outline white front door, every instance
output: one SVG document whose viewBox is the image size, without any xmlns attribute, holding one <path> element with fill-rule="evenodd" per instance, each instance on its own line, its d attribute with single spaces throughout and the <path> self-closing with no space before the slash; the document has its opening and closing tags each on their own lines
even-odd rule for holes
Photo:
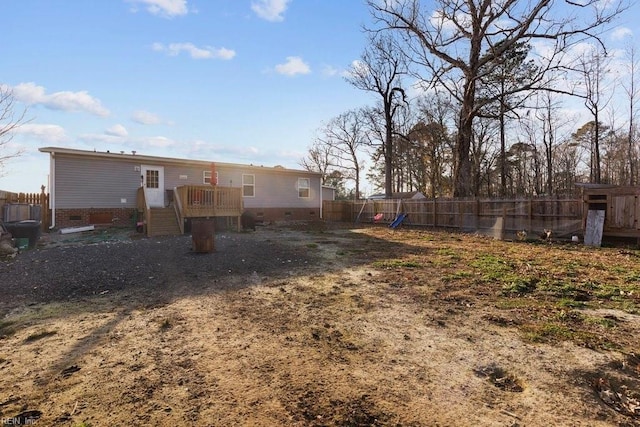
<svg viewBox="0 0 640 427">
<path fill-rule="evenodd" d="M 164 168 L 160 166 L 154 166 L 142 165 L 141 168 L 142 180 L 142 184 L 147 202 L 150 207 L 164 207 Z"/>
</svg>

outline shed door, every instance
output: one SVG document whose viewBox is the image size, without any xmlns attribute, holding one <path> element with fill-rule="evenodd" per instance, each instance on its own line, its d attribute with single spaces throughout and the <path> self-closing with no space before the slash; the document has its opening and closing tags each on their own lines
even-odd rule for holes
<svg viewBox="0 0 640 427">
<path fill-rule="evenodd" d="M 144 189 L 145 197 L 149 206 L 152 207 L 164 207 L 164 168 L 161 166 L 155 166 L 141 165 L 142 183 Z"/>
</svg>

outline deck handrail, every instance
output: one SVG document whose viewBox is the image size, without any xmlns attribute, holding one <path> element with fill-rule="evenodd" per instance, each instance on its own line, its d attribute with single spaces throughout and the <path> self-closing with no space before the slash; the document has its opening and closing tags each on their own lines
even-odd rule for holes
<svg viewBox="0 0 640 427">
<path fill-rule="evenodd" d="M 177 187 L 174 187 L 173 191 L 174 197 L 173 196 L 174 202 L 174 208 L 178 222 L 181 234 L 184 234 L 184 211 L 181 199 Z"/>
<path fill-rule="evenodd" d="M 151 209 L 145 195 L 144 187 L 139 187 L 137 194 L 137 206 L 138 210 L 144 210 L 144 229 L 148 237 L 152 230 Z"/>
<path fill-rule="evenodd" d="M 241 216 L 243 207 L 241 188 L 233 187 L 211 186 L 203 185 L 187 185 L 176 188 L 176 198 L 182 206 L 182 213 L 184 217 L 206 217 L 229 216 Z"/>
</svg>

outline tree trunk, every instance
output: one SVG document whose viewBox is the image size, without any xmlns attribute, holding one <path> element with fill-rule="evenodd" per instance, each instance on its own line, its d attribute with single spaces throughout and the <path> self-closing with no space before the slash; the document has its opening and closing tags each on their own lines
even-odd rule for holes
<svg viewBox="0 0 640 427">
<path fill-rule="evenodd" d="M 595 120 L 594 137 L 594 143 L 593 147 L 594 151 L 594 180 L 596 184 L 601 184 L 601 173 L 599 141 L 600 137 L 600 132 L 599 115 L 596 109 L 596 113 L 594 115 Z"/>
<path fill-rule="evenodd" d="M 503 199 L 507 196 L 507 167 L 506 150 L 505 131 L 504 102 L 505 101 L 501 100 L 500 115 L 499 119 L 500 131 L 501 158 L 501 185 L 500 194 Z"/>
<path fill-rule="evenodd" d="M 393 165 L 392 163 L 393 151 L 393 141 L 391 109 L 391 104 L 385 101 L 385 140 L 384 145 L 385 167 L 385 198 L 391 198 L 393 191 L 392 169 Z"/>
<path fill-rule="evenodd" d="M 456 167 L 454 177 L 454 197 L 468 197 L 473 196 L 473 188 L 471 172 L 471 162 L 469 154 L 470 150 L 472 134 L 472 128 L 473 122 L 471 112 L 473 103 L 473 99 L 466 99 L 461 108 L 459 129 L 456 140 L 455 154 L 456 156 Z"/>
</svg>

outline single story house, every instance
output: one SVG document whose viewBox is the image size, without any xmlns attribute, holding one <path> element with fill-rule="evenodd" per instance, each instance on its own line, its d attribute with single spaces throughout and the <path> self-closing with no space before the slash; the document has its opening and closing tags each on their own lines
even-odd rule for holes
<svg viewBox="0 0 640 427">
<path fill-rule="evenodd" d="M 52 227 L 58 228 L 102 224 L 129 225 L 139 221 L 145 205 L 147 209 L 169 209 L 173 205 L 192 213 L 184 215 L 190 217 L 199 216 L 187 206 L 198 208 L 205 205 L 209 197 L 217 203 L 226 198 L 238 198 L 232 203 L 235 211 L 217 212 L 211 216 L 240 216 L 243 212 L 250 212 L 257 221 L 305 220 L 322 218 L 322 200 L 332 193 L 321 185 L 321 173 L 289 169 L 280 166 L 270 167 L 151 156 L 135 153 L 90 151 L 56 147 L 42 147 L 39 151 L 50 155 L 50 208 L 52 212 Z M 202 216 L 210 216 L 207 212 L 200 210 Z"/>
</svg>

